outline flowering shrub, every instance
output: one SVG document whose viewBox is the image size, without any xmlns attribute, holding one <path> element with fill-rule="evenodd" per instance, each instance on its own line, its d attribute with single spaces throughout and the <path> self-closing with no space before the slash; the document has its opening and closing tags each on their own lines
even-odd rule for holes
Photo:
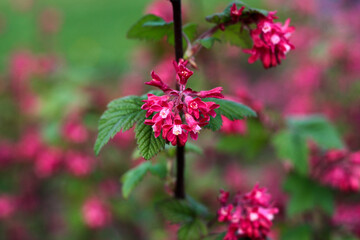
<svg viewBox="0 0 360 240">
<path fill-rule="evenodd" d="M 359 238 L 359 148 L 359 59 L 359 3 L 351 0 L 325 2 L 318 0 L 219 1 L 155 0 L 150 2 L 109 0 L 108 5 L 94 0 L 86 4 L 79 2 L 6 1 L 1 2 L 0 23 L 0 202 L 0 238 L 13 240 L 54 239 L 80 239 L 233 240 L 258 239 L 274 240 L 339 239 L 354 240 Z M 220 188 L 220 195 L 217 201 L 216 195 Z M 141 10 L 145 14 L 138 19 Z"/>
</svg>

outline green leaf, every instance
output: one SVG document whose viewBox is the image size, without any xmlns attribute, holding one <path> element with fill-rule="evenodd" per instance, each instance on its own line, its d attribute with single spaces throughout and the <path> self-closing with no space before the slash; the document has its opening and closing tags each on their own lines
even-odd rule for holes
<svg viewBox="0 0 360 240">
<path fill-rule="evenodd" d="M 220 30 L 217 30 L 213 35 L 213 37 L 220 39 L 222 39 L 226 42 L 230 43 L 232 45 L 238 46 L 244 49 L 248 49 L 252 48 L 253 42 L 248 31 L 242 28 L 241 22 L 237 24 L 231 25 L 226 27 L 224 31 Z"/>
<path fill-rule="evenodd" d="M 286 228 L 283 232 L 281 236 L 281 240 L 311 240 L 312 238 L 312 229 L 310 225 L 301 225 L 294 227 L 290 228 Z"/>
<path fill-rule="evenodd" d="M 158 204 L 159 209 L 166 219 L 173 223 L 181 223 L 193 221 L 196 217 L 196 211 L 192 208 L 188 202 L 184 200 L 170 199 L 171 200 L 166 200 Z"/>
<path fill-rule="evenodd" d="M 255 117 L 257 116 L 256 112 L 247 106 L 244 105 L 240 103 L 228 100 L 223 99 L 209 98 L 208 98 L 204 100 L 206 101 L 210 101 L 220 105 L 220 108 L 216 109 L 215 111 L 231 120 L 244 119 L 242 118 L 249 117 Z"/>
<path fill-rule="evenodd" d="M 162 162 L 155 164 L 149 167 L 149 172 L 150 170 L 151 174 L 157 176 L 162 179 L 166 178 L 167 174 L 167 169 L 166 162 Z"/>
<path fill-rule="evenodd" d="M 307 138 L 309 138 L 316 142 L 320 146 L 326 149 L 335 148 L 341 149 L 344 148 L 344 144 L 336 130 L 328 120 L 324 116 L 320 115 L 310 115 L 312 116 L 300 117 L 296 117 L 288 118 L 287 122 L 290 128 L 299 133 L 303 135 Z"/>
<path fill-rule="evenodd" d="M 185 151 L 188 152 L 192 152 L 197 154 L 202 155 L 204 154 L 203 149 L 196 145 L 190 142 L 187 142 L 185 146 Z"/>
<path fill-rule="evenodd" d="M 205 206 L 190 196 L 187 196 L 186 199 L 188 202 L 191 208 L 195 211 L 197 216 L 201 216 L 202 217 L 207 218 L 211 215 L 209 211 L 206 206 Z"/>
<path fill-rule="evenodd" d="M 290 198 L 289 202 L 287 206 L 287 214 L 291 217 L 303 213 L 307 211 L 312 211 L 317 209 L 321 209 L 330 216 L 333 214 L 334 206 L 334 195 L 333 191 L 329 188 L 320 185 L 316 182 L 310 179 L 300 175 L 292 173 L 287 178 L 284 184 L 284 189 L 290 194 Z"/>
<path fill-rule="evenodd" d="M 127 34 L 127 37 L 131 39 L 138 39 L 143 40 L 158 41 L 165 37 L 168 33 L 172 31 L 173 25 L 173 23 L 164 21 L 162 18 L 151 14 L 144 16 L 130 28 Z"/>
<path fill-rule="evenodd" d="M 202 46 L 208 49 L 209 49 L 214 45 L 215 41 L 219 41 L 221 40 L 215 37 L 208 37 L 206 38 L 200 39 L 199 41 Z"/>
<path fill-rule="evenodd" d="M 132 191 L 142 180 L 146 174 L 149 168 L 152 165 L 151 162 L 145 162 L 140 165 L 130 170 L 123 175 L 122 180 L 121 180 L 123 184 L 122 189 L 122 193 L 124 197 L 124 198 L 128 198 L 128 197 Z"/>
<path fill-rule="evenodd" d="M 152 126 L 144 124 L 144 119 L 140 120 L 136 126 L 135 131 L 135 135 L 140 152 L 143 157 L 148 160 L 152 158 L 154 156 L 159 152 L 165 148 L 165 140 L 160 136 L 157 138 L 155 138 Z"/>
<path fill-rule="evenodd" d="M 233 1 L 226 7 L 224 11 L 220 13 L 216 13 L 206 17 L 206 21 L 217 24 L 225 23 L 231 21 L 231 8 L 234 3 L 236 4 L 238 9 L 240 9 L 243 5 L 245 8 L 240 18 L 241 19 L 248 19 L 254 17 L 259 14 L 266 16 L 268 15 L 268 11 L 262 9 L 254 8 L 253 8 L 241 1 Z"/>
<path fill-rule="evenodd" d="M 246 121 L 247 129 L 247 133 L 244 135 L 236 134 L 222 136 L 219 140 L 216 147 L 217 151 L 233 154 L 238 154 L 249 160 L 255 159 L 262 151 L 266 146 L 268 146 L 270 134 L 268 130 L 256 119 L 250 119 Z"/>
<path fill-rule="evenodd" d="M 285 160 L 289 160 L 300 174 L 307 175 L 309 166 L 308 161 L 308 149 L 305 138 L 301 135 L 295 132 L 291 131 L 286 131 L 286 130 L 279 133 L 274 137 L 273 142 L 278 155 L 280 159 Z"/>
<path fill-rule="evenodd" d="M 210 118 L 209 124 L 204 126 L 204 128 L 209 129 L 211 129 L 213 131 L 217 131 L 221 129 L 223 121 L 222 122 L 221 114 L 217 112 L 217 114 L 215 118 L 211 117 Z"/>
<path fill-rule="evenodd" d="M 178 236 L 178 240 L 197 240 L 201 239 L 201 237 L 207 234 L 207 230 L 206 226 L 201 220 L 197 219 L 193 220 L 193 221 L 186 223 L 180 227 L 177 234 Z"/>
<path fill-rule="evenodd" d="M 187 38 L 191 41 L 196 37 L 197 29 L 197 24 L 193 23 L 189 23 L 183 26 L 183 34 L 185 34 Z M 170 45 L 174 45 L 175 44 L 174 35 L 174 31 L 169 31 L 167 35 L 168 36 L 167 40 Z M 187 43 L 185 38 L 183 36 L 183 48 L 186 49 L 187 47 Z"/>
<path fill-rule="evenodd" d="M 145 111 L 141 109 L 143 103 L 140 97 L 136 96 L 127 96 L 129 97 L 120 98 L 113 101 L 109 103 L 107 107 L 108 109 L 104 112 L 99 121 L 98 131 L 98 135 L 95 143 L 94 150 L 97 155 L 104 145 L 120 131 L 126 131 L 130 129 L 137 121 L 144 119 L 145 115 Z"/>
</svg>

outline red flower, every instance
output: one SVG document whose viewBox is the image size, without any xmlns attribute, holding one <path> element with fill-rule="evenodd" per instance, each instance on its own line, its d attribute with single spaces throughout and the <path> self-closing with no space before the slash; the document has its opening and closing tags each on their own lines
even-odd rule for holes
<svg viewBox="0 0 360 240">
<path fill-rule="evenodd" d="M 263 16 L 257 23 L 257 28 L 250 31 L 251 38 L 253 39 L 253 45 L 252 49 L 247 49 L 243 51 L 251 55 L 248 60 L 249 63 L 253 63 L 260 58 L 265 68 L 273 67 L 281 63 L 281 59 L 285 59 L 286 54 L 291 50 L 295 48 L 289 41 L 290 36 L 294 30 L 294 27 L 289 27 L 290 19 L 286 20 L 284 25 L 281 25 L 281 23 L 274 23 L 273 20 L 276 19 L 275 12 L 270 12 L 267 17 Z"/>
<path fill-rule="evenodd" d="M 241 237 L 258 240 L 265 240 L 270 231 L 274 215 L 278 213 L 278 209 L 276 208 L 270 207 L 270 195 L 266 193 L 266 189 L 260 188 L 256 185 L 252 191 L 244 195 L 237 194 L 232 203 L 227 204 L 228 197 L 229 193 L 222 190 L 221 189 L 219 199 L 222 206 L 218 212 L 218 222 L 226 222 L 229 224 L 227 232 L 223 240 L 236 240 Z"/>
<path fill-rule="evenodd" d="M 217 98 L 223 98 L 223 95 L 221 94 L 222 88 L 217 88 L 207 91 L 202 91 L 198 92 L 194 91 L 190 88 L 186 89 L 186 84 L 193 72 L 186 67 L 187 62 L 181 59 L 178 63 L 174 62 L 174 66 L 176 71 L 178 84 L 180 90 L 173 90 L 161 80 L 159 76 L 152 72 L 152 80 L 145 84 L 157 87 L 162 90 L 165 94 L 164 96 L 157 96 L 152 94 L 148 94 L 148 99 L 143 101 L 142 109 L 147 110 L 146 117 L 152 116 L 151 119 L 146 119 L 145 124 L 152 126 L 155 136 L 155 137 L 159 137 L 162 133 L 162 137 L 168 141 L 173 145 L 185 145 L 189 134 L 196 141 L 201 128 L 209 123 L 210 117 L 215 117 L 216 115 L 215 109 L 219 107 L 219 105 L 212 102 L 205 102 L 201 99 L 210 97 Z M 183 113 L 185 117 L 185 123 L 180 117 Z"/>
</svg>

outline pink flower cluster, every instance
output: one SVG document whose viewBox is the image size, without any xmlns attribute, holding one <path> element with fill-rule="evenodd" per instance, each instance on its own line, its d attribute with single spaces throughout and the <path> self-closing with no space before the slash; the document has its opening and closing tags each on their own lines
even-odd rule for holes
<svg viewBox="0 0 360 240">
<path fill-rule="evenodd" d="M 188 61 L 180 60 L 179 63 L 174 62 L 174 66 L 176 71 L 179 90 L 172 89 L 160 79 L 161 78 L 152 71 L 151 75 L 153 79 L 145 84 L 154 86 L 162 90 L 165 95 L 161 96 L 157 96 L 153 94 L 148 94 L 148 98 L 143 105 L 142 109 L 147 110 L 146 117 L 153 117 L 145 120 L 145 124 L 152 126 L 155 136 L 155 137 L 159 137 L 162 133 L 162 137 L 168 141 L 173 145 L 177 145 L 184 146 L 188 138 L 188 135 L 196 141 L 201 128 L 209 123 L 210 117 L 215 117 L 216 115 L 215 109 L 219 108 L 219 105 L 213 102 L 205 102 L 200 99 L 207 98 L 223 98 L 222 92 L 222 88 L 218 87 L 208 91 L 203 91 L 197 92 L 185 87 L 188 80 L 194 73 L 186 67 Z M 184 115 L 184 119 L 180 117 Z"/>
<path fill-rule="evenodd" d="M 310 161 L 312 168 L 312 173 L 313 177 L 319 180 L 324 184 L 329 185 L 342 191 L 358 191 L 360 188 L 360 152 L 350 152 L 346 150 L 342 150 L 334 149 L 330 150 L 323 154 L 320 151 L 316 146 L 311 146 L 311 156 Z"/>
<path fill-rule="evenodd" d="M 295 29 L 289 26 L 290 22 L 290 19 L 286 20 L 285 24 L 283 25 L 280 23 L 274 23 L 274 19 L 278 18 L 275 16 L 276 12 L 269 12 L 268 16 L 261 15 L 260 20 L 257 21 L 257 28 L 249 31 L 254 44 L 253 45 L 252 49 L 247 49 L 243 51 L 251 55 L 248 60 L 249 63 L 253 63 L 260 58 L 265 68 L 275 67 L 277 65 L 281 63 L 281 59 L 285 59 L 286 55 L 290 50 L 296 48 L 290 43 L 289 39 L 292 33 Z"/>
<path fill-rule="evenodd" d="M 278 209 L 270 206 L 270 202 L 271 196 L 267 193 L 265 188 L 259 188 L 257 184 L 252 191 L 244 195 L 238 194 L 235 196 L 233 202 L 229 203 L 229 193 L 222 190 L 220 191 L 219 200 L 221 204 L 221 208 L 218 212 L 218 221 L 228 223 L 228 230 L 223 240 L 236 240 L 242 237 L 257 240 L 264 240 L 269 233 L 272 225 L 272 220 L 274 219 L 274 215 L 278 213 Z"/>
</svg>

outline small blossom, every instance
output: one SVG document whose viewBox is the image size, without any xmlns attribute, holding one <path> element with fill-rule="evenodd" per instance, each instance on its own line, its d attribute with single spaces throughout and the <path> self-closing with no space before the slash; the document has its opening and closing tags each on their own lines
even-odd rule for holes
<svg viewBox="0 0 360 240">
<path fill-rule="evenodd" d="M 237 22 L 242 14 L 242 13 L 245 8 L 243 5 L 240 9 L 237 9 L 237 7 L 235 3 L 234 3 L 231 8 L 230 10 L 230 14 L 233 21 L 236 22 Z"/>
</svg>

